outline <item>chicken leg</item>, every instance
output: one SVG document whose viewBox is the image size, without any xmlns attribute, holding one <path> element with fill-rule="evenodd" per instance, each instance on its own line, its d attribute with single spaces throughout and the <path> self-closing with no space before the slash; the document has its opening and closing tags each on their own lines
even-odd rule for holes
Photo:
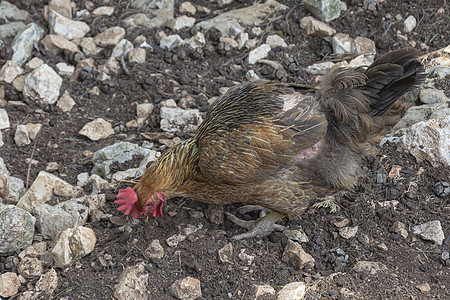
<svg viewBox="0 0 450 300">
<path fill-rule="evenodd" d="M 266 215 L 265 210 L 261 210 L 260 218 L 255 220 L 247 221 L 242 220 L 230 213 L 226 212 L 225 213 L 228 219 L 237 225 L 248 230 L 247 232 L 237 235 L 233 236 L 232 239 L 237 240 L 259 236 L 260 237 L 264 237 L 269 235 L 274 229 L 280 231 L 286 229 L 286 227 L 275 223 L 280 220 L 285 216 L 279 213 L 273 211 Z"/>
</svg>

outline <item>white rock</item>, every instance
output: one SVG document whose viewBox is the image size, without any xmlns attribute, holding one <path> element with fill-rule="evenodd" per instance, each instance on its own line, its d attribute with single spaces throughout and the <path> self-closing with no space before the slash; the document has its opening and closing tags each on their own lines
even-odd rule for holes
<svg viewBox="0 0 450 300">
<path fill-rule="evenodd" d="M 334 63 L 332 62 L 323 62 L 321 63 L 317 63 L 307 67 L 306 70 L 306 72 L 312 75 L 323 75 L 328 73 L 334 65 Z"/>
<path fill-rule="evenodd" d="M 43 37 L 44 30 L 34 23 L 29 23 L 25 29 L 18 33 L 14 39 L 11 47 L 13 50 L 13 55 L 11 59 L 16 65 L 21 66 L 29 59 L 36 43 Z"/>
<path fill-rule="evenodd" d="M 22 208 L 27 211 L 33 211 L 35 207 L 43 204 L 52 199 L 54 195 L 65 197 L 78 197 L 82 194 L 83 190 L 81 188 L 70 185 L 70 184 L 54 175 L 44 171 L 40 171 L 37 177 L 31 186 L 25 194 L 21 198 L 17 205 L 18 207 Z"/>
<path fill-rule="evenodd" d="M 250 70 L 246 72 L 245 76 L 248 81 L 256 81 L 261 79 L 255 72 L 254 70 Z"/>
<path fill-rule="evenodd" d="M 196 9 L 194 5 L 190 2 L 186 1 L 186 2 L 181 3 L 179 7 L 179 12 L 182 13 L 193 15 L 195 15 L 196 11 Z"/>
<path fill-rule="evenodd" d="M 57 162 L 50 162 L 48 163 L 47 164 L 45 170 L 49 172 L 53 172 L 58 170 L 59 168 L 59 166 Z"/>
<path fill-rule="evenodd" d="M 72 19 L 73 15 L 72 12 L 76 10 L 76 4 L 74 3 L 70 0 L 50 0 L 48 6 L 44 6 L 44 18 L 47 22 L 48 21 L 48 17 L 50 10 L 54 11 L 60 14 L 69 19 Z"/>
<path fill-rule="evenodd" d="M 180 46 L 184 44 L 184 42 L 178 34 L 174 34 L 176 35 L 171 35 L 164 37 L 160 39 L 160 47 L 164 49 L 172 49 L 178 46 Z"/>
<path fill-rule="evenodd" d="M 82 49 L 83 53 L 87 56 L 91 56 L 95 55 L 101 51 L 103 49 L 98 47 L 97 46 L 92 37 L 87 37 L 82 39 L 81 38 L 80 46 Z"/>
<path fill-rule="evenodd" d="M 234 27 L 243 30 L 245 26 L 252 27 L 263 25 L 267 17 L 276 13 L 287 9 L 288 7 L 273 0 L 266 1 L 268 2 L 255 4 L 247 7 L 228 11 L 208 20 L 200 22 L 193 27 L 205 32 L 214 27 L 220 31 L 222 36 L 230 36 L 230 28 Z"/>
<path fill-rule="evenodd" d="M 162 130 L 169 132 L 174 132 L 179 131 L 189 133 L 195 133 L 198 127 L 201 123 L 203 121 L 202 116 L 198 109 L 186 110 L 179 108 L 161 107 L 160 112 L 161 120 L 160 125 Z"/>
<path fill-rule="evenodd" d="M 0 18 L 9 21 L 26 21 L 29 19 L 29 15 L 27 11 L 23 10 L 19 10 L 15 5 L 10 3 L 11 2 L 16 2 L 14 1 L 2 1 L 0 4 Z"/>
<path fill-rule="evenodd" d="M 306 285 L 302 282 L 291 282 L 283 287 L 278 293 L 277 300 L 296 300 L 303 299 L 306 292 Z"/>
<path fill-rule="evenodd" d="M 66 112 L 70 111 L 76 103 L 72 98 L 69 93 L 68 91 L 65 91 L 63 95 L 61 96 L 56 105 L 63 111 Z"/>
<path fill-rule="evenodd" d="M 4 40 L 6 38 L 13 38 L 21 31 L 26 28 L 26 27 L 25 23 L 21 22 L 9 22 L 2 25 L 0 25 L 0 39 Z"/>
<path fill-rule="evenodd" d="M 36 123 L 28 123 L 26 124 L 29 136 L 29 137 L 31 140 L 35 140 L 35 139 L 39 133 L 42 127 L 42 124 Z"/>
<path fill-rule="evenodd" d="M 220 249 L 218 251 L 218 259 L 220 263 L 224 263 L 233 264 L 233 256 L 234 248 L 232 244 L 233 243 L 228 243 Z"/>
<path fill-rule="evenodd" d="M 344 54 L 351 53 L 353 40 L 348 34 L 338 33 L 336 35 L 332 37 L 332 44 L 333 52 L 336 54 Z"/>
<path fill-rule="evenodd" d="M 139 13 L 129 16 L 121 23 L 128 27 L 136 27 L 155 28 L 163 26 L 168 20 L 173 19 L 174 15 L 174 1 L 170 0 L 161 0 L 157 2 L 141 1 L 135 1 L 131 2 L 131 7 L 141 11 L 145 11 L 145 13 Z"/>
<path fill-rule="evenodd" d="M 85 22 L 71 20 L 56 12 L 50 9 L 49 16 L 49 25 L 51 32 L 61 36 L 69 40 L 79 39 L 82 38 L 89 32 L 90 28 Z"/>
<path fill-rule="evenodd" d="M 423 160 L 428 160 L 435 166 L 445 165 L 450 166 L 450 116 L 446 116 L 426 121 L 419 122 L 411 126 L 400 139 L 399 146 L 401 150 L 411 153 L 414 157 L 420 161 Z"/>
<path fill-rule="evenodd" d="M 129 51 L 130 51 L 134 49 L 134 47 L 132 43 L 126 39 L 122 39 L 117 45 L 115 45 L 111 54 L 111 57 L 120 57 L 125 54 L 125 58 Z"/>
<path fill-rule="evenodd" d="M 280 47 L 284 47 L 282 48 L 288 47 L 288 46 L 282 37 L 276 34 L 274 35 L 269 35 L 266 39 L 266 44 L 268 44 L 271 48 Z"/>
<path fill-rule="evenodd" d="M 58 285 L 58 277 L 56 271 L 52 268 L 42 276 L 40 278 L 36 284 L 35 289 L 41 296 L 46 296 L 52 298 L 52 296 Z"/>
<path fill-rule="evenodd" d="M 31 144 L 31 141 L 29 137 L 28 129 L 26 125 L 17 125 L 16 132 L 15 130 L 14 140 L 17 146 L 21 147 L 24 146 Z"/>
<path fill-rule="evenodd" d="M 20 281 L 16 273 L 11 272 L 7 272 L 0 275 L 0 296 L 3 297 L 10 297 L 16 295 L 18 292 L 18 290 L 21 285 Z"/>
<path fill-rule="evenodd" d="M 404 31 L 407 33 L 409 33 L 413 31 L 416 26 L 417 22 L 416 18 L 414 16 L 410 15 L 404 22 Z"/>
<path fill-rule="evenodd" d="M 36 257 L 32 257 L 26 256 L 21 260 L 19 264 L 18 269 L 19 274 L 25 278 L 29 279 L 34 278 L 35 274 L 42 274 L 43 272 L 43 262 L 37 258 Z"/>
<path fill-rule="evenodd" d="M 299 243 L 294 242 L 289 239 L 286 247 L 282 255 L 282 261 L 290 265 L 299 270 L 304 269 L 309 269 L 314 267 L 315 261 L 313 257 L 309 254 L 305 252 Z"/>
<path fill-rule="evenodd" d="M 22 209 L 12 205 L 7 205 L 0 203 L 0 220 L 3 220 L 0 223 L 0 255 L 4 256 L 13 254 L 16 251 L 30 246 L 33 240 L 35 227 L 35 218 L 30 214 Z"/>
<path fill-rule="evenodd" d="M 30 73 L 25 79 L 24 92 L 23 92 L 25 100 L 31 102 L 36 102 L 43 105 L 49 104 L 53 104 L 57 101 L 62 83 L 62 78 L 50 67 L 46 63 Z"/>
<path fill-rule="evenodd" d="M 309 242 L 309 239 L 305 232 L 304 232 L 302 228 L 298 228 L 300 229 L 287 229 L 282 232 L 291 240 L 296 242 L 303 243 Z"/>
<path fill-rule="evenodd" d="M 55 34 L 50 34 L 46 36 L 45 37 L 41 42 L 44 46 L 45 50 L 51 52 L 56 55 L 60 55 L 64 50 L 67 50 L 71 52 L 78 52 L 79 50 L 78 46 L 74 43 L 63 37 Z"/>
<path fill-rule="evenodd" d="M 164 249 L 160 243 L 160 241 L 156 239 L 154 241 L 153 239 L 144 252 L 149 258 L 155 258 L 162 259 L 164 256 Z"/>
<path fill-rule="evenodd" d="M 1 108 L 0 109 L 0 130 L 2 129 L 9 128 L 10 126 L 9 118 L 7 113 L 5 109 Z"/>
<path fill-rule="evenodd" d="M 179 31 L 184 29 L 188 29 L 194 26 L 196 19 L 192 17 L 189 17 L 185 15 L 178 17 L 169 21 L 168 21 L 166 25 L 174 31 Z"/>
<path fill-rule="evenodd" d="M 0 81 L 4 81 L 8 83 L 12 83 L 14 79 L 18 76 L 23 73 L 23 69 L 15 64 L 13 61 L 9 60 L 1 67 L 0 72 Z"/>
<path fill-rule="evenodd" d="M 178 299 L 196 299 L 202 296 L 200 280 L 191 277 L 187 277 L 183 279 L 181 279 L 176 281 L 170 286 L 169 291 L 171 295 Z"/>
<path fill-rule="evenodd" d="M 353 41 L 352 46 L 352 51 L 353 51 L 358 54 L 361 54 L 365 56 L 372 62 L 376 54 L 376 48 L 375 43 L 373 40 L 363 37 L 358 37 Z"/>
<path fill-rule="evenodd" d="M 142 124 L 148 117 L 152 112 L 154 108 L 154 105 L 151 103 L 141 103 L 136 106 L 138 123 L 140 123 Z"/>
<path fill-rule="evenodd" d="M 204 37 L 203 33 L 199 32 L 196 33 L 196 34 L 186 41 L 191 47 L 195 49 L 196 48 L 203 47 L 206 43 L 205 37 Z"/>
<path fill-rule="evenodd" d="M 44 61 L 36 57 L 33 57 L 26 65 L 26 67 L 31 69 L 33 70 L 43 65 L 44 63 Z"/>
<path fill-rule="evenodd" d="M 223 43 L 228 44 L 233 48 L 237 48 L 238 46 L 238 44 L 233 38 L 229 37 L 220 37 L 219 41 Z"/>
<path fill-rule="evenodd" d="M 245 249 L 241 249 L 239 255 L 238 253 L 238 257 L 242 262 L 248 266 L 252 265 L 253 261 L 254 261 L 255 257 L 254 255 L 250 255 L 244 252 L 246 251 Z"/>
<path fill-rule="evenodd" d="M 181 242 L 185 240 L 190 234 L 194 233 L 204 227 L 203 226 L 200 222 L 200 224 L 196 226 L 191 224 L 186 225 L 179 233 L 169 237 L 166 240 L 167 245 L 171 247 L 175 247 L 176 246 Z"/>
<path fill-rule="evenodd" d="M 96 237 L 94 231 L 88 227 L 81 227 L 74 228 L 70 228 L 64 231 L 60 236 L 52 250 L 53 257 L 54 259 L 55 267 L 62 267 L 69 264 L 75 260 L 80 258 L 91 253 L 95 246 L 96 241 Z"/>
<path fill-rule="evenodd" d="M 86 173 L 81 173 L 77 175 L 77 186 L 83 187 L 84 186 L 88 183 L 89 177 L 89 173 L 85 172 Z"/>
<path fill-rule="evenodd" d="M 422 89 L 421 88 L 419 97 L 421 102 L 424 103 L 429 104 L 446 102 L 450 102 L 450 99 L 445 95 L 444 91 L 436 89 Z"/>
<path fill-rule="evenodd" d="M 306 16 L 308 17 L 305 17 L 300 20 L 300 24 L 301 28 L 306 30 L 306 34 L 321 37 L 329 37 L 333 36 L 336 32 L 336 30 L 335 30 L 327 24 L 314 18 L 310 16 Z"/>
<path fill-rule="evenodd" d="M 249 52 L 248 60 L 249 64 L 254 64 L 259 61 L 258 60 L 266 58 L 271 50 L 271 47 L 267 44 L 262 44 L 257 48 Z"/>
<path fill-rule="evenodd" d="M 406 224 L 403 223 L 399 221 L 397 221 L 391 226 L 390 231 L 399 234 L 405 239 L 408 237 L 408 233 Z"/>
<path fill-rule="evenodd" d="M 65 63 L 59 63 L 57 64 L 56 65 L 56 70 L 57 70 L 59 75 L 64 76 L 71 77 L 75 69 L 75 67 L 67 64 Z"/>
<path fill-rule="evenodd" d="M 382 263 L 378 262 L 364 261 L 359 261 L 354 265 L 353 269 L 358 273 L 363 272 L 367 272 L 373 275 L 379 272 L 380 271 L 384 271 L 388 270 L 386 266 Z"/>
<path fill-rule="evenodd" d="M 111 47 L 116 45 L 123 39 L 125 35 L 125 31 L 124 28 L 116 26 L 117 27 L 111 27 L 105 30 L 94 37 L 94 42 L 97 46 L 102 47 Z"/>
<path fill-rule="evenodd" d="M 122 272 L 119 278 L 118 282 L 115 286 L 114 296 L 116 299 L 123 300 L 133 299 L 140 300 L 149 299 L 149 295 L 147 293 L 147 287 L 149 274 L 145 271 L 145 262 L 138 263 L 139 264 L 125 268 Z"/>
<path fill-rule="evenodd" d="M 242 49 L 246 44 L 249 39 L 249 37 L 248 33 L 244 32 L 242 32 L 238 34 L 236 42 L 237 40 L 238 44 L 238 49 Z"/>
<path fill-rule="evenodd" d="M 111 135 L 115 134 L 115 132 L 111 125 L 112 124 L 101 118 L 98 118 L 86 124 L 83 127 L 79 132 L 79 134 L 87 137 L 93 141 L 96 141 L 110 136 Z"/>
<path fill-rule="evenodd" d="M 52 239 L 59 233 L 67 229 L 82 225 L 87 221 L 89 210 L 84 204 L 80 203 L 83 199 L 79 200 L 68 200 L 60 203 L 54 206 L 51 206 L 47 204 L 43 204 L 35 207 L 35 214 L 39 231 L 43 234 L 45 238 Z"/>
<path fill-rule="evenodd" d="M 101 6 L 92 11 L 92 15 L 95 16 L 111 16 L 114 12 L 114 7 L 110 6 Z"/>
<path fill-rule="evenodd" d="M 347 7 L 345 3 L 339 0 L 319 0 L 321 1 L 313 0 L 303 0 L 302 6 L 303 5 L 315 16 L 323 21 L 328 22 L 337 18 L 340 16 L 341 12 L 347 9 Z"/>
<path fill-rule="evenodd" d="M 274 288 L 271 286 L 266 284 L 264 285 L 254 285 L 254 292 L 255 298 L 256 300 L 265 295 L 275 296 L 276 292 Z"/>
<path fill-rule="evenodd" d="M 339 235 L 345 239 L 347 239 L 347 240 L 355 236 L 358 231 L 358 226 L 350 227 L 346 227 L 348 226 L 340 228 L 339 229 Z"/>
<path fill-rule="evenodd" d="M 134 48 L 136 49 L 132 49 L 128 54 L 128 61 L 131 63 L 137 63 L 142 64 L 146 62 L 146 51 L 142 48 Z"/>
<path fill-rule="evenodd" d="M 350 61 L 347 67 L 351 68 L 356 67 L 365 66 L 369 66 L 373 61 L 367 59 L 365 55 L 360 55 Z"/>
<path fill-rule="evenodd" d="M 417 225 L 413 227 L 413 233 L 420 236 L 423 239 L 432 241 L 441 246 L 445 238 L 445 235 L 442 229 L 442 228 L 441 224 L 439 220 L 434 220 L 436 221 L 431 221 L 423 224 Z"/>
</svg>

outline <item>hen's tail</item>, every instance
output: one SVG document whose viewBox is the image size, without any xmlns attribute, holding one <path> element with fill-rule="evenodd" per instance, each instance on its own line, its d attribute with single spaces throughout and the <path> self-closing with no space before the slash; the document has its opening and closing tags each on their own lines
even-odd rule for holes
<svg viewBox="0 0 450 300">
<path fill-rule="evenodd" d="M 320 103 L 327 115 L 329 126 L 328 131 L 336 140 L 345 145 L 355 153 L 364 154 L 370 153 L 373 145 L 379 141 L 380 136 L 384 135 L 390 127 L 398 121 L 404 112 L 404 106 L 401 101 L 397 101 L 401 96 L 415 87 L 420 82 L 422 66 L 418 59 L 418 52 L 411 49 L 400 49 L 382 56 L 365 70 L 361 68 L 349 69 L 337 69 L 324 77 L 319 90 Z"/>
</svg>

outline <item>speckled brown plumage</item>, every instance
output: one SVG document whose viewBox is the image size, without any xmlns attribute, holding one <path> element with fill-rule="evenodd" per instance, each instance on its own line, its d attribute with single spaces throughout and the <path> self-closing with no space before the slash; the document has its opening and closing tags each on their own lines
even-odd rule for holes
<svg viewBox="0 0 450 300">
<path fill-rule="evenodd" d="M 199 201 L 217 204 L 242 203 L 257 204 L 291 218 L 300 214 L 317 200 L 349 188 L 356 182 L 361 155 L 373 153 L 374 146 L 386 129 L 397 121 L 402 113 L 402 104 L 395 101 L 417 84 L 421 67 L 415 51 L 404 49 L 392 52 L 378 59 L 367 69 L 338 69 L 325 76 L 316 93 L 304 96 L 288 85 L 264 81 L 247 83 L 231 88 L 226 94 L 218 98 L 206 115 L 195 137 L 180 143 L 167 151 L 149 167 L 134 188 L 139 196 L 138 206 L 143 206 L 154 191 L 163 192 L 167 197 L 186 196 Z"/>
</svg>

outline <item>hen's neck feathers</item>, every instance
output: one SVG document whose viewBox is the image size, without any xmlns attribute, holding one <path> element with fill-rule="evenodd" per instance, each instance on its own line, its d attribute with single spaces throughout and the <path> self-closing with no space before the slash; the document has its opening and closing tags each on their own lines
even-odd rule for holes
<svg viewBox="0 0 450 300">
<path fill-rule="evenodd" d="M 149 166 L 140 180 L 134 187 L 134 188 L 138 195 L 138 207 L 142 208 L 150 197 L 154 192 L 161 192 L 170 198 L 170 194 L 178 189 L 186 180 L 195 176 L 197 161 L 198 163 L 198 149 L 196 141 L 192 139 L 188 139 L 175 145 L 164 153 L 154 162 Z"/>
</svg>

